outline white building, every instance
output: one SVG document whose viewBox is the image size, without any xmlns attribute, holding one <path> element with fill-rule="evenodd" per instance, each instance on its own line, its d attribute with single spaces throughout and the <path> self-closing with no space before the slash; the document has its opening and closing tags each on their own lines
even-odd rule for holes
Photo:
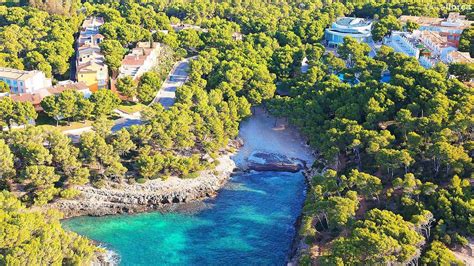
<svg viewBox="0 0 474 266">
<path fill-rule="evenodd" d="M 100 43 L 104 40 L 104 36 L 99 33 L 99 29 L 104 23 L 104 19 L 101 17 L 88 17 L 83 22 L 77 42 L 76 63 L 76 80 L 79 82 L 83 82 L 94 92 L 100 89 L 107 88 L 108 80 L 108 68 L 105 62 L 105 58 L 100 49 Z"/>
<path fill-rule="evenodd" d="M 91 45 L 97 45 L 103 40 L 104 36 L 103 36 L 99 33 L 99 29 L 104 23 L 104 19 L 101 17 L 89 17 L 87 18 L 86 18 L 81 26 L 81 29 L 80 34 L 77 40 L 78 46 L 79 47 L 86 44 Z"/>
<path fill-rule="evenodd" d="M 418 46 L 417 48 L 417 44 L 418 40 L 411 34 L 407 32 L 392 32 L 391 36 L 386 38 L 385 37 L 384 44 L 391 47 L 397 52 L 403 53 L 409 56 L 414 57 L 418 59 L 420 56 L 420 50 Z"/>
<path fill-rule="evenodd" d="M 336 22 L 332 23 L 331 27 L 325 30 L 325 38 L 329 46 L 337 46 L 343 43 L 344 37 L 348 36 L 353 38 L 361 42 L 370 42 L 372 39 L 371 31 L 372 27 L 372 21 L 360 18 L 342 17 L 338 18 Z"/>
<path fill-rule="evenodd" d="M 457 50 L 457 48 L 452 45 L 448 42 L 447 37 L 442 36 L 435 32 L 425 31 L 420 31 L 422 32 L 417 31 L 416 34 L 419 34 L 419 39 L 431 53 L 430 57 L 437 58 L 443 62 L 447 63 L 447 56 L 449 53 Z"/>
<path fill-rule="evenodd" d="M 156 42 L 152 43 L 146 42 L 139 42 L 133 50 L 127 55 L 126 55 L 122 61 L 122 64 L 119 70 L 120 73 L 118 77 L 121 78 L 121 77 L 130 76 L 135 80 L 139 78 L 146 72 L 150 71 L 158 62 L 158 57 L 160 49 L 160 44 Z"/>
<path fill-rule="evenodd" d="M 51 87 L 52 83 L 50 78 L 47 78 L 44 72 L 36 70 L 30 71 L 21 70 L 9 68 L 4 68 L 0 67 L 0 79 L 8 84 L 10 88 L 11 93 L 17 94 L 26 93 L 32 93 L 36 91 L 40 90 L 44 88 Z"/>
<path fill-rule="evenodd" d="M 390 46 L 397 52 L 403 53 L 409 56 L 417 58 L 422 66 L 426 68 L 432 68 L 436 63 L 441 62 L 448 64 L 457 62 L 462 63 L 472 63 L 473 61 L 469 54 L 470 53 L 463 53 L 459 52 L 453 43 L 445 36 L 441 35 L 438 32 L 422 31 L 417 30 L 412 33 L 404 32 L 393 32 L 390 37 L 385 38 L 384 44 Z"/>
</svg>

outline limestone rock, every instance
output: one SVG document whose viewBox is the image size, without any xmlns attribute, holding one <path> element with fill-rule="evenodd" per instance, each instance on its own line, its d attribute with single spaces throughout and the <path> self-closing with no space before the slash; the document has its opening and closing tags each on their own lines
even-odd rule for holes
<svg viewBox="0 0 474 266">
<path fill-rule="evenodd" d="M 177 177 L 171 177 L 166 180 L 157 179 L 148 181 L 144 184 L 122 184 L 120 189 L 110 188 L 95 188 L 89 185 L 77 187 L 81 192 L 81 196 L 77 199 L 71 200 L 61 199 L 51 204 L 50 207 L 58 209 L 64 213 L 66 218 L 84 215 L 99 216 L 126 213 L 135 213 L 158 209 L 170 204 L 177 204 L 194 201 L 214 196 L 231 175 L 235 167 L 235 163 L 231 159 L 229 154 L 219 158 L 219 164 L 214 171 L 203 171 L 197 178 L 191 179 L 181 179 Z"/>
<path fill-rule="evenodd" d="M 247 158 L 247 167 L 249 170 L 264 171 L 276 171 L 293 172 L 297 172 L 305 168 L 305 162 L 297 158 L 291 158 L 287 156 L 279 154 L 274 153 L 270 153 L 259 151 L 255 151 Z"/>
</svg>

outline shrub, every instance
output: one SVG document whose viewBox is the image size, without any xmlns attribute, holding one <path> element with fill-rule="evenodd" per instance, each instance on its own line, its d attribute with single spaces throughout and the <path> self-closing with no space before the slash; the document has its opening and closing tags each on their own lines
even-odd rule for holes
<svg viewBox="0 0 474 266">
<path fill-rule="evenodd" d="M 149 180 L 145 178 L 139 178 L 135 180 L 137 181 L 136 182 L 140 184 L 143 184 L 147 182 Z"/>
<path fill-rule="evenodd" d="M 186 179 L 193 179 L 198 177 L 199 175 L 199 173 L 197 172 L 193 172 L 183 175 L 181 175 L 181 178 Z"/>
<path fill-rule="evenodd" d="M 76 189 L 72 188 L 67 188 L 69 189 L 65 189 L 60 192 L 60 196 L 65 199 L 72 199 L 76 197 L 80 194 L 80 191 Z"/>
<path fill-rule="evenodd" d="M 99 189 L 105 187 L 106 183 L 105 180 L 100 179 L 98 180 L 93 182 L 92 184 L 94 187 Z"/>
</svg>

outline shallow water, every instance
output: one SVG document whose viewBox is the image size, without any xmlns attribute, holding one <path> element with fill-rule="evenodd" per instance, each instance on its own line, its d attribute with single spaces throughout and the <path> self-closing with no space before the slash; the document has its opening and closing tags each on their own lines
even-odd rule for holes
<svg viewBox="0 0 474 266">
<path fill-rule="evenodd" d="M 205 207 L 195 211 L 191 210 L 166 213 L 155 212 L 142 214 L 99 217 L 80 217 L 64 221 L 65 227 L 102 243 L 119 254 L 121 265 L 284 265 L 295 233 L 294 224 L 300 212 L 304 197 L 304 179 L 301 173 L 252 172 L 233 176 L 228 184 L 222 189 L 217 197 L 203 202 Z"/>
</svg>

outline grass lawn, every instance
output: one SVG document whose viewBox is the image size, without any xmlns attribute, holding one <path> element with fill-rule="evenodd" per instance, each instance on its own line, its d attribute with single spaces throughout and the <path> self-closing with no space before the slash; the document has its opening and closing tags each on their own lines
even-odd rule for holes
<svg viewBox="0 0 474 266">
<path fill-rule="evenodd" d="M 140 103 L 128 102 L 122 102 L 122 103 L 117 109 L 123 112 L 128 114 L 132 114 L 143 110 L 146 106 Z"/>
<path fill-rule="evenodd" d="M 72 122 L 68 125 L 67 126 L 67 122 L 61 122 L 59 126 L 56 127 L 54 123 L 54 125 L 37 125 L 40 127 L 49 127 L 56 128 L 61 131 L 65 131 L 70 130 L 82 128 L 91 126 L 93 122 L 91 121 L 86 121 L 85 123 L 81 122 Z"/>
<path fill-rule="evenodd" d="M 59 129 L 60 131 L 64 131 L 69 130 L 82 128 L 91 126 L 93 122 L 92 121 L 80 122 L 72 122 L 68 125 L 67 121 L 61 121 L 59 122 L 59 126 L 56 127 L 56 121 L 48 116 L 42 112 L 40 112 L 39 114 L 38 112 L 38 117 L 36 120 L 36 125 L 42 127 L 53 127 Z"/>
</svg>

